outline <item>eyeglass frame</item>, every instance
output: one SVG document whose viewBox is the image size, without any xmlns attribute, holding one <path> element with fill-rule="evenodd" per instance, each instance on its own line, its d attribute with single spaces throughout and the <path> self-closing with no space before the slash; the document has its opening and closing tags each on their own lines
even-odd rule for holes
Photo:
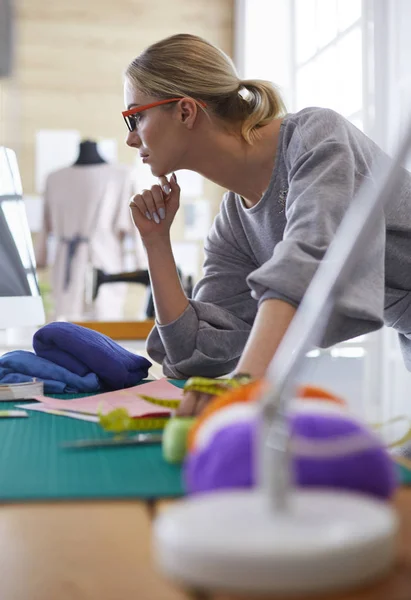
<svg viewBox="0 0 411 600">
<path fill-rule="evenodd" d="M 129 123 L 129 117 L 151 108 L 162 105 L 174 102 L 177 102 L 183 99 L 183 97 L 166 99 L 157 101 L 144 105 L 127 110 L 122 112 L 122 115 L 129 131 L 132 132 L 137 129 L 137 124 L 135 119 L 131 120 L 135 125 L 133 129 Z M 195 101 L 204 108 L 207 106 L 205 102 L 200 100 Z"/>
</svg>

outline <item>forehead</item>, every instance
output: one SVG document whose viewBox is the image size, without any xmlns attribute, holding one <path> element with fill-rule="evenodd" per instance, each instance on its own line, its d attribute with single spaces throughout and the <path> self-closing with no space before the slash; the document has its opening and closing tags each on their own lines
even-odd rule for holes
<svg viewBox="0 0 411 600">
<path fill-rule="evenodd" d="M 132 105 L 144 105 L 152 102 L 156 100 L 156 99 L 143 93 L 133 86 L 129 80 L 126 80 L 124 84 L 124 103 L 126 108 Z"/>
</svg>

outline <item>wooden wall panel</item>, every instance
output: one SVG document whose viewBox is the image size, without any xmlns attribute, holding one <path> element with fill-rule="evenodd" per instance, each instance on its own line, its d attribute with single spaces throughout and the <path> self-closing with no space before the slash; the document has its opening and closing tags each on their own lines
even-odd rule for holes
<svg viewBox="0 0 411 600">
<path fill-rule="evenodd" d="M 119 147 L 119 160 L 130 164 L 135 159 L 135 151 L 124 145 L 126 130 L 120 114 L 123 109 L 122 86 L 122 74 L 127 64 L 149 44 L 173 33 L 186 32 L 201 35 L 231 54 L 233 46 L 233 24 L 234 0 L 56 0 L 49 2 L 42 0 L 16 0 L 17 41 L 15 70 L 13 80 L 2 84 L 0 125 L 1 141 L 15 148 L 18 153 L 25 191 L 29 194 L 34 193 L 35 135 L 38 129 L 78 129 L 84 138 L 117 138 Z M 212 193 L 215 203 L 221 195 L 221 190 L 215 188 Z"/>
</svg>

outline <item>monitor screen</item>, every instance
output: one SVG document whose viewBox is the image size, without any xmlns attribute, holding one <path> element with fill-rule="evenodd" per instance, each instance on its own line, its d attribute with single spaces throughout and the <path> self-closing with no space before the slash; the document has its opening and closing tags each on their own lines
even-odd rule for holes
<svg viewBox="0 0 411 600">
<path fill-rule="evenodd" d="M 37 279 L 34 252 L 22 192 L 22 185 L 15 153 L 10 149 L 0 146 L 0 329 L 9 329 L 44 324 L 44 310 Z"/>
<path fill-rule="evenodd" d="M 0 268 L 1 272 L 0 281 L 0 297 L 11 296 L 39 296 L 39 291 L 35 268 L 35 261 L 30 231 L 28 225 L 22 193 L 22 186 L 15 154 L 12 150 L 0 146 Z"/>
</svg>

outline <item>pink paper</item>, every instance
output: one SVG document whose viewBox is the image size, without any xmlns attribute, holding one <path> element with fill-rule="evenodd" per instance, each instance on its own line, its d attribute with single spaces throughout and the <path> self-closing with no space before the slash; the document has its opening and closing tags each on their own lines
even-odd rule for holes
<svg viewBox="0 0 411 600">
<path fill-rule="evenodd" d="M 117 408 L 126 408 L 131 417 L 137 417 L 167 415 L 171 413 L 170 409 L 146 401 L 139 396 L 142 394 L 162 399 L 182 399 L 183 395 L 183 390 L 169 383 L 165 377 L 148 383 L 121 390 L 86 397 L 77 399 L 67 400 L 56 399 L 43 396 L 34 396 L 34 399 L 46 405 L 50 408 L 68 410 L 95 415 L 100 411 L 106 413 Z"/>
</svg>

